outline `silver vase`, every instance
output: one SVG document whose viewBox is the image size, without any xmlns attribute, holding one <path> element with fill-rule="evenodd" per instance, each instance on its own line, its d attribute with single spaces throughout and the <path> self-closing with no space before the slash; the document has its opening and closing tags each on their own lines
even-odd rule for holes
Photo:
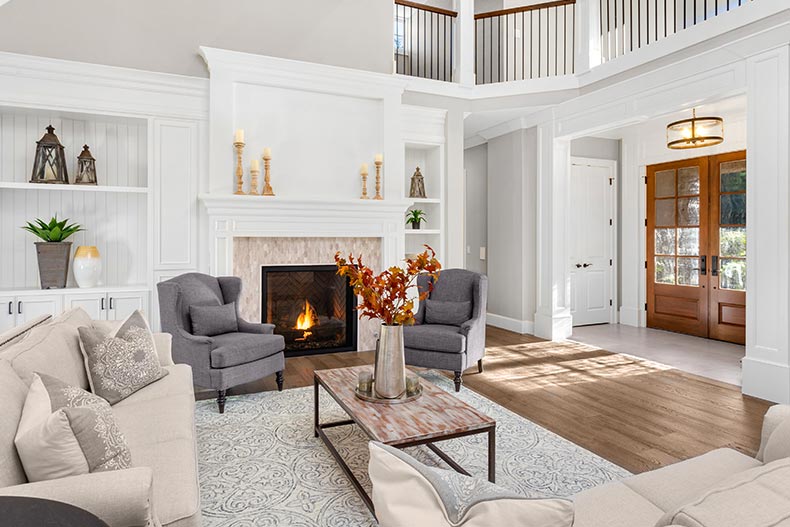
<svg viewBox="0 0 790 527">
<path fill-rule="evenodd" d="M 375 355 L 374 382 L 375 395 L 380 398 L 393 399 L 400 397 L 406 390 L 403 326 L 399 325 L 386 325 L 382 324 L 380 336 Z"/>
</svg>

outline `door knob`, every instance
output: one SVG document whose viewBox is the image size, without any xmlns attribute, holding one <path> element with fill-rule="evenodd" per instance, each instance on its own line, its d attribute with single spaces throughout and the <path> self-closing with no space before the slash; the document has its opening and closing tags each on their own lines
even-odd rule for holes
<svg viewBox="0 0 790 527">
<path fill-rule="evenodd" d="M 575 266 L 577 268 L 581 268 L 582 266 L 582 264 L 578 263 L 576 263 Z"/>
<path fill-rule="evenodd" d="M 591 266 L 594 264 L 590 263 L 584 263 L 582 267 L 586 268 Z"/>
</svg>

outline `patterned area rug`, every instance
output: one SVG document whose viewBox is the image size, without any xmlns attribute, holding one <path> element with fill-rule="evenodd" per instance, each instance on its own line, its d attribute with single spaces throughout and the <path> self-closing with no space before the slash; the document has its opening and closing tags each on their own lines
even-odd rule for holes
<svg viewBox="0 0 790 527">
<path fill-rule="evenodd" d="M 268 392 L 229 398 L 224 416 L 217 413 L 215 401 L 198 401 L 196 412 L 200 483 L 205 527 L 263 527 L 268 526 L 337 527 L 376 526 L 375 521 L 321 441 L 313 436 L 313 388 L 307 387 L 277 392 Z M 532 497 L 567 496 L 630 474 L 625 470 L 525 419 L 465 387 L 457 396 L 497 420 L 497 484 Z M 359 478 L 369 489 L 367 439 L 356 426 L 328 429 L 327 433 Z M 472 473 L 486 477 L 487 436 L 481 435 L 442 442 L 442 449 Z M 345 419 L 345 413 L 321 390 L 321 420 Z M 445 467 L 444 463 L 424 446 L 405 450 L 424 463 Z M 451 380 L 434 372 L 426 372 L 424 377 L 447 391 L 453 391 Z"/>
</svg>

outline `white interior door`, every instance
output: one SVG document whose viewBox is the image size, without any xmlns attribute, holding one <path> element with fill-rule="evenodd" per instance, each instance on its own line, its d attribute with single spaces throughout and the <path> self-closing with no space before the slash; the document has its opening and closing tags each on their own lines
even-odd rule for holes
<svg viewBox="0 0 790 527">
<path fill-rule="evenodd" d="M 574 326 L 612 322 L 613 303 L 613 246 L 614 216 L 613 205 L 615 166 L 613 161 L 582 160 L 574 158 L 572 162 L 570 200 L 569 260 L 571 287 L 571 309 Z"/>
</svg>

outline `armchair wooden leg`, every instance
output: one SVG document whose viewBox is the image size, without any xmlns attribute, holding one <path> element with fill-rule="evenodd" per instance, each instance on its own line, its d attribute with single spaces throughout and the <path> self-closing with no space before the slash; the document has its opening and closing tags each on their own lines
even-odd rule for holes
<svg viewBox="0 0 790 527">
<path fill-rule="evenodd" d="M 217 401 L 220 415 L 221 414 L 223 414 L 225 409 L 226 397 L 226 390 L 218 390 L 218 394 Z"/>
<path fill-rule="evenodd" d="M 460 392 L 461 387 L 462 383 L 462 372 L 460 371 L 455 371 L 454 374 L 454 378 L 455 390 L 456 392 Z"/>
<path fill-rule="evenodd" d="M 283 389 L 284 378 L 283 371 L 277 371 L 276 374 L 276 380 L 278 391 L 282 391 Z"/>
<path fill-rule="evenodd" d="M 478 371 L 479 373 L 483 373 L 484 370 L 483 365 L 483 360 L 482 358 L 478 360 Z"/>
</svg>

